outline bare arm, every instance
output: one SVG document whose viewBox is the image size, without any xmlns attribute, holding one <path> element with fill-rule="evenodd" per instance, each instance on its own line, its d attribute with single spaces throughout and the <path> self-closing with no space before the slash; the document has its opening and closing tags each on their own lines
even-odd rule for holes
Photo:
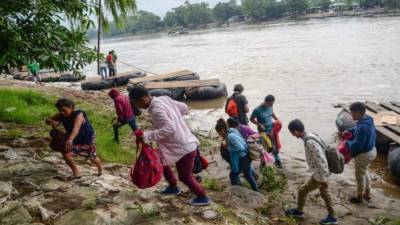
<svg viewBox="0 0 400 225">
<path fill-rule="evenodd" d="M 275 121 L 279 121 L 279 120 L 275 113 L 273 111 L 272 116 Z"/>
<path fill-rule="evenodd" d="M 81 127 L 85 120 L 83 114 L 84 113 L 80 113 L 75 119 L 74 121 L 74 125 L 72 131 L 67 140 L 68 141 L 73 141 L 79 133 L 79 131 Z"/>
</svg>

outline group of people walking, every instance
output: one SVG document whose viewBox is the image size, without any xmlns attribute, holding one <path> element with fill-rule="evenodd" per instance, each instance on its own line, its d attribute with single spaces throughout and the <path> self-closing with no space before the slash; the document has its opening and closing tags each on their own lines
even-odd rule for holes
<svg viewBox="0 0 400 225">
<path fill-rule="evenodd" d="M 118 127 L 128 124 L 134 132 L 138 142 L 148 143 L 157 142 L 161 162 L 164 167 L 164 176 L 169 185 L 160 193 L 166 195 L 177 195 L 181 193 L 171 166 L 175 165 L 178 173 L 178 179 L 186 185 L 196 196 L 189 203 L 196 206 L 209 205 L 211 201 L 202 185 L 192 174 L 196 153 L 200 143 L 185 122 L 183 118 L 189 110 L 186 104 L 174 100 L 166 96 L 152 97 L 144 86 L 136 86 L 130 90 L 129 97 L 114 89 L 109 92 L 109 96 L 113 99 L 118 119 L 114 126 L 114 140 L 119 142 Z M 262 103 L 253 110 L 249 120 L 247 115 L 250 111 L 247 99 L 243 94 L 244 87 L 239 84 L 234 86 L 234 94 L 228 98 L 225 109 L 229 116 L 228 120 L 218 119 L 215 129 L 222 139 L 221 150 L 221 155 L 230 165 L 229 179 L 232 185 L 241 185 L 240 177 L 242 173 L 254 191 L 259 191 L 257 184 L 257 175 L 249 153 L 248 139 L 259 139 L 262 144 L 274 154 L 276 168 L 282 168 L 283 164 L 279 153 L 281 145 L 275 127 L 282 125 L 273 109 L 276 98 L 272 95 L 267 95 Z M 328 215 L 319 222 L 323 224 L 338 224 L 329 190 L 329 180 L 330 172 L 325 152 L 325 142 L 317 135 L 307 131 L 302 121 L 294 118 L 288 125 L 288 129 L 293 136 L 303 140 L 306 161 L 310 168 L 312 174 L 308 182 L 299 188 L 298 195 L 297 207 L 286 211 L 286 215 L 300 218 L 304 217 L 304 207 L 308 193 L 316 189 L 320 189 L 321 197 L 325 200 Z M 71 156 L 79 155 L 86 157 L 92 161 L 98 168 L 98 174 L 102 175 L 102 168 L 99 160 L 96 156 L 95 133 L 84 111 L 76 110 L 72 101 L 67 99 L 59 99 L 56 104 L 59 113 L 47 119 L 47 123 L 55 128 L 60 124 L 64 126 L 67 134 L 67 139 L 63 156 L 73 172 L 72 178 L 79 178 L 80 175 Z M 357 188 L 357 195 L 349 199 L 353 203 L 358 204 L 371 199 L 371 182 L 368 171 L 369 166 L 376 156 L 375 141 L 376 135 L 372 118 L 365 114 L 366 109 L 363 103 L 357 102 L 351 105 L 350 109 L 354 120 L 358 121 L 356 127 L 347 131 L 352 137 L 345 143 L 355 161 Z M 147 110 L 152 122 L 152 130 L 142 132 L 136 123 L 136 116 L 132 105 L 138 108 Z M 248 127 L 249 121 L 256 125 L 258 132 Z"/>
<path fill-rule="evenodd" d="M 100 71 L 99 72 L 102 79 L 103 80 L 108 78 L 109 77 L 115 77 L 117 72 L 116 64 L 117 60 L 117 55 L 116 55 L 114 50 L 110 50 L 112 51 L 109 51 L 105 59 L 105 61 L 101 62 L 99 68 Z M 108 69 L 108 74 L 107 72 Z"/>
</svg>

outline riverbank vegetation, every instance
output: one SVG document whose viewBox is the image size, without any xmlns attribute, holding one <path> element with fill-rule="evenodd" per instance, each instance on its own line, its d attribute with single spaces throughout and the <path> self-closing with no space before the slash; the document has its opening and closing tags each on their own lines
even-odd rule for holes
<svg viewBox="0 0 400 225">
<path fill-rule="evenodd" d="M 30 63 L 35 60 L 40 65 L 42 69 L 47 68 L 57 71 L 71 71 L 76 75 L 80 75 L 81 69 L 92 62 L 96 59 L 96 52 L 87 46 L 89 41 L 86 34 L 91 27 L 95 27 L 95 18 L 100 16 L 100 20 L 104 27 L 108 23 L 106 15 L 111 15 L 116 24 L 122 24 L 122 19 L 133 13 L 136 9 L 135 0 L 102 0 L 103 5 L 105 10 L 98 10 L 97 0 L 90 0 L 86 1 L 76 0 L 61 1 L 55 0 L 22 1 L 6 0 L 2 0 L 0 7 L 0 73 L 2 70 L 9 73 L 12 68 L 19 68 Z"/>
<path fill-rule="evenodd" d="M 48 95 L 42 92 L 24 89 L 14 89 L 2 88 L 0 91 L 0 122 L 14 123 L 18 125 L 29 125 L 34 126 L 39 135 L 44 138 L 48 136 L 51 128 L 44 123 L 46 118 L 58 112 L 54 105 L 57 97 L 52 95 Z M 109 162 L 130 163 L 134 157 L 135 149 L 132 139 L 130 138 L 131 132 L 127 125 L 121 129 L 122 144 L 118 144 L 112 141 L 113 136 L 112 125 L 112 115 L 114 115 L 113 109 L 108 107 L 99 107 L 79 98 L 75 98 L 76 107 L 87 112 L 88 117 L 96 132 L 96 142 L 98 154 L 102 160 Z M 14 133 L 19 131 L 13 130 Z"/>
<path fill-rule="evenodd" d="M 400 1 L 396 0 L 337 0 L 333 1 L 329 0 L 284 0 L 280 1 L 274 0 L 242 0 L 240 5 L 234 0 L 227 2 L 219 2 L 212 9 L 206 2 L 198 3 L 191 3 L 187 1 L 180 6 L 172 9 L 162 18 L 150 12 L 141 10 L 134 16 L 129 17 L 125 28 L 120 30 L 115 22 L 111 24 L 109 32 L 102 34 L 107 37 L 122 35 L 150 33 L 162 31 L 179 32 L 186 28 L 193 29 L 207 27 L 213 24 L 218 25 L 244 21 L 249 22 L 259 22 L 286 17 L 295 17 L 304 15 L 309 13 L 333 11 L 337 13 L 348 10 L 359 10 L 368 9 L 376 7 L 384 7 L 390 9 L 400 8 Z M 93 39 L 96 35 L 96 30 L 91 30 L 87 35 Z"/>
</svg>

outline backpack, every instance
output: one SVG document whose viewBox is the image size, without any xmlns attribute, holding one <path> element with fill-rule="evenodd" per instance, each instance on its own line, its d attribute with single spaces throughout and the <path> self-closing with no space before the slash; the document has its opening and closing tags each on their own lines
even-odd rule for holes
<svg viewBox="0 0 400 225">
<path fill-rule="evenodd" d="M 225 111 L 226 111 L 227 114 L 231 117 L 237 117 L 238 115 L 238 109 L 237 104 L 233 96 L 230 98 L 229 98 L 227 106 Z"/>
<path fill-rule="evenodd" d="M 307 137 L 305 140 L 306 143 L 309 140 L 313 140 L 317 142 L 323 149 L 325 153 L 328 164 L 329 170 L 332 173 L 339 174 L 343 173 L 344 169 L 345 161 L 344 156 L 335 148 L 329 145 L 325 144 L 323 140 L 317 135 L 314 135 L 318 138 L 312 137 Z"/>
<path fill-rule="evenodd" d="M 163 175 L 163 165 L 161 164 L 160 157 L 158 150 L 154 149 L 150 146 L 146 144 L 142 144 L 142 150 L 134 165 L 132 165 L 130 172 L 130 176 L 133 184 L 135 184 L 138 188 L 142 189 L 149 188 L 157 184 Z"/>
<path fill-rule="evenodd" d="M 59 130 L 54 128 L 54 129 L 51 130 L 50 133 L 51 140 L 49 145 L 52 150 L 60 152 L 65 152 L 65 145 L 67 137 L 65 132 Z"/>
<path fill-rule="evenodd" d="M 204 170 L 208 168 L 208 161 L 205 157 L 200 155 L 200 151 L 198 147 L 197 149 L 196 154 L 194 161 L 194 164 L 192 172 L 193 174 L 197 174 Z"/>
<path fill-rule="evenodd" d="M 249 156 L 252 161 L 258 161 L 262 158 L 262 154 L 264 150 L 264 148 L 262 144 L 258 141 L 248 140 L 247 142 L 248 146 Z"/>
</svg>

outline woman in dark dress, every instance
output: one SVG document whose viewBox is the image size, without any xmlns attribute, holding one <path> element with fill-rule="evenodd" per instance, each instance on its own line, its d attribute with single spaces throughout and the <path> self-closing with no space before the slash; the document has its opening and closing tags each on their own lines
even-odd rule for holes
<svg viewBox="0 0 400 225">
<path fill-rule="evenodd" d="M 85 112 L 80 110 L 75 110 L 75 106 L 74 102 L 68 99 L 62 98 L 57 101 L 55 105 L 59 112 L 45 121 L 54 128 L 57 128 L 61 123 L 66 131 L 65 151 L 62 154 L 67 164 L 71 169 L 73 173 L 72 179 L 76 178 L 80 178 L 80 174 L 74 161 L 72 156 L 80 156 L 85 157 L 95 164 L 98 170 L 98 175 L 102 175 L 102 168 L 100 160 L 96 156 L 95 134 L 94 130 L 89 121 Z"/>
</svg>

